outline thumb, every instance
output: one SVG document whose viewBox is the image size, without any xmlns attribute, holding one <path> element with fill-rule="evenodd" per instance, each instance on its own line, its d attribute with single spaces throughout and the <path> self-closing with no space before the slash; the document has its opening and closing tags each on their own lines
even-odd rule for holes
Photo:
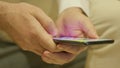
<svg viewBox="0 0 120 68">
<path fill-rule="evenodd" d="M 62 20 L 58 20 L 57 23 L 57 27 L 59 31 L 59 35 L 62 36 L 76 37 L 84 37 L 84 35 L 79 26 L 79 22 L 78 22 L 75 20 L 68 19 L 64 19 L 64 21 Z"/>
<path fill-rule="evenodd" d="M 80 26 L 86 37 L 94 39 L 99 38 L 99 36 L 98 36 L 96 31 L 93 25 L 90 21 L 85 22 L 87 23 L 81 24 L 80 25 Z"/>
</svg>

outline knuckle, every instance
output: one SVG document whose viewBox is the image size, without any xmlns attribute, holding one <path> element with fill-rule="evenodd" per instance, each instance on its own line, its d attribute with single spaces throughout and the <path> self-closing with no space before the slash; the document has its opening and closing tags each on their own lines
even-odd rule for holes
<svg viewBox="0 0 120 68">
<path fill-rule="evenodd" d="M 32 5 L 25 2 L 21 2 L 20 4 L 19 2 L 19 7 L 20 5 L 21 9 L 24 9 L 27 10 L 25 9 L 29 10 Z"/>
<path fill-rule="evenodd" d="M 34 7 L 35 9 L 40 12 L 43 11 L 42 9 L 35 6 Z"/>
<path fill-rule="evenodd" d="M 49 26 L 54 24 L 53 20 L 50 20 L 52 19 L 48 17 L 49 19 L 48 20 L 48 24 Z"/>
<path fill-rule="evenodd" d="M 36 44 L 38 43 L 33 43 L 41 40 L 40 36 L 39 38 L 39 33 L 38 35 L 36 31 L 31 31 L 27 33 L 28 37 L 27 37 L 30 41 L 31 43 Z"/>
<path fill-rule="evenodd" d="M 21 2 L 20 5 L 25 8 L 25 7 L 30 9 L 27 10 L 31 11 L 31 8 L 33 12 L 33 10 L 37 10 L 41 11 L 43 10 L 31 4 L 25 2 Z"/>
<path fill-rule="evenodd" d="M 29 4 L 25 2 L 22 2 L 18 4 L 25 5 L 29 5 Z"/>
<path fill-rule="evenodd" d="M 28 33 L 31 39 L 34 39 L 39 37 L 37 33 L 35 32 L 37 31 L 32 31 L 28 32 Z"/>
<path fill-rule="evenodd" d="M 44 23 L 44 27 L 48 27 L 46 28 L 52 27 L 50 26 L 54 24 L 52 20 L 48 17 L 46 21 Z"/>
</svg>

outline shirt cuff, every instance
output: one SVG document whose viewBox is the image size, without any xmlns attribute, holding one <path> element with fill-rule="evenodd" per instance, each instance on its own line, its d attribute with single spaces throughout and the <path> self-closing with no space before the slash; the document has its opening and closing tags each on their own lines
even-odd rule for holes
<svg viewBox="0 0 120 68">
<path fill-rule="evenodd" d="M 81 8 L 89 17 L 89 1 L 87 0 L 58 0 L 59 6 L 59 13 L 60 13 L 66 9 L 72 7 L 77 7 Z"/>
</svg>

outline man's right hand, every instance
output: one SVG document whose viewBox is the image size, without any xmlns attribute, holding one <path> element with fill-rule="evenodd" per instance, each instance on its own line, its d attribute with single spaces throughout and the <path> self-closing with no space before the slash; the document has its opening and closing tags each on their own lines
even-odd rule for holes
<svg viewBox="0 0 120 68">
<path fill-rule="evenodd" d="M 44 50 L 47 50 L 53 52 L 51 51 L 55 51 L 56 47 L 56 46 L 52 39 L 52 34 L 54 37 L 57 33 L 56 27 L 55 26 L 53 22 L 41 9 L 29 4 L 25 3 L 10 3 L 2 2 L 0 1 L 1 5 L 0 3 L 0 29 L 1 29 L 8 33 L 9 36 L 23 49 L 29 51 L 31 51 L 39 55 L 41 55 Z"/>
</svg>

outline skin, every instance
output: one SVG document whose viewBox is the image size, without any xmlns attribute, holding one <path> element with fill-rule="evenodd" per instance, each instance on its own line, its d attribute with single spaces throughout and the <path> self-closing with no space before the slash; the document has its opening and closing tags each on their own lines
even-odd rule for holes
<svg viewBox="0 0 120 68">
<path fill-rule="evenodd" d="M 72 37 L 88 38 L 96 39 L 94 38 L 98 38 L 98 36 L 95 29 L 93 24 L 91 22 L 89 18 L 84 14 L 80 8 L 72 7 L 73 8 L 69 8 L 63 11 L 59 16 L 57 22 L 57 26 L 59 31 L 58 35 L 63 37 L 63 36 L 67 37 L 65 36 Z M 63 51 L 61 52 L 57 52 L 51 53 L 53 52 L 46 51 L 42 54 L 44 54 L 42 57 L 45 62 L 55 64 L 60 64 L 60 65 L 70 62 L 74 59 L 75 59 L 76 56 L 82 52 L 87 49 L 87 47 L 83 47 L 77 46 L 68 45 L 58 44 L 57 47 Z"/>
<path fill-rule="evenodd" d="M 57 45 L 52 41 L 53 36 L 64 36 L 79 37 L 98 38 L 98 37 L 94 28 L 88 17 L 84 15 L 80 9 L 76 8 L 70 8 L 61 13 L 57 21 L 57 29 L 51 18 L 46 15 L 41 9 L 35 6 L 25 3 L 8 3 L 0 1 L 0 29 L 6 32 L 18 45 L 20 47 L 24 50 L 30 51 L 42 57 L 43 61 L 52 64 L 58 64 L 60 65 L 71 62 L 76 56 L 86 49 L 86 47 L 82 47 L 76 46 L 59 44 Z M 46 41 L 47 40 L 49 41 Z"/>
<path fill-rule="evenodd" d="M 57 33 L 57 29 L 52 19 L 45 14 L 42 10 L 42 9 L 39 8 L 35 6 L 25 3 L 9 3 L 0 1 L 0 29 L 6 32 L 19 46 L 20 47 L 24 50 L 30 51 L 35 53 L 36 54 L 41 56 L 44 51 L 47 50 L 51 52 L 56 52 L 56 44 L 53 42 L 52 37 L 56 35 Z M 49 41 L 46 41 L 47 40 Z"/>
</svg>

